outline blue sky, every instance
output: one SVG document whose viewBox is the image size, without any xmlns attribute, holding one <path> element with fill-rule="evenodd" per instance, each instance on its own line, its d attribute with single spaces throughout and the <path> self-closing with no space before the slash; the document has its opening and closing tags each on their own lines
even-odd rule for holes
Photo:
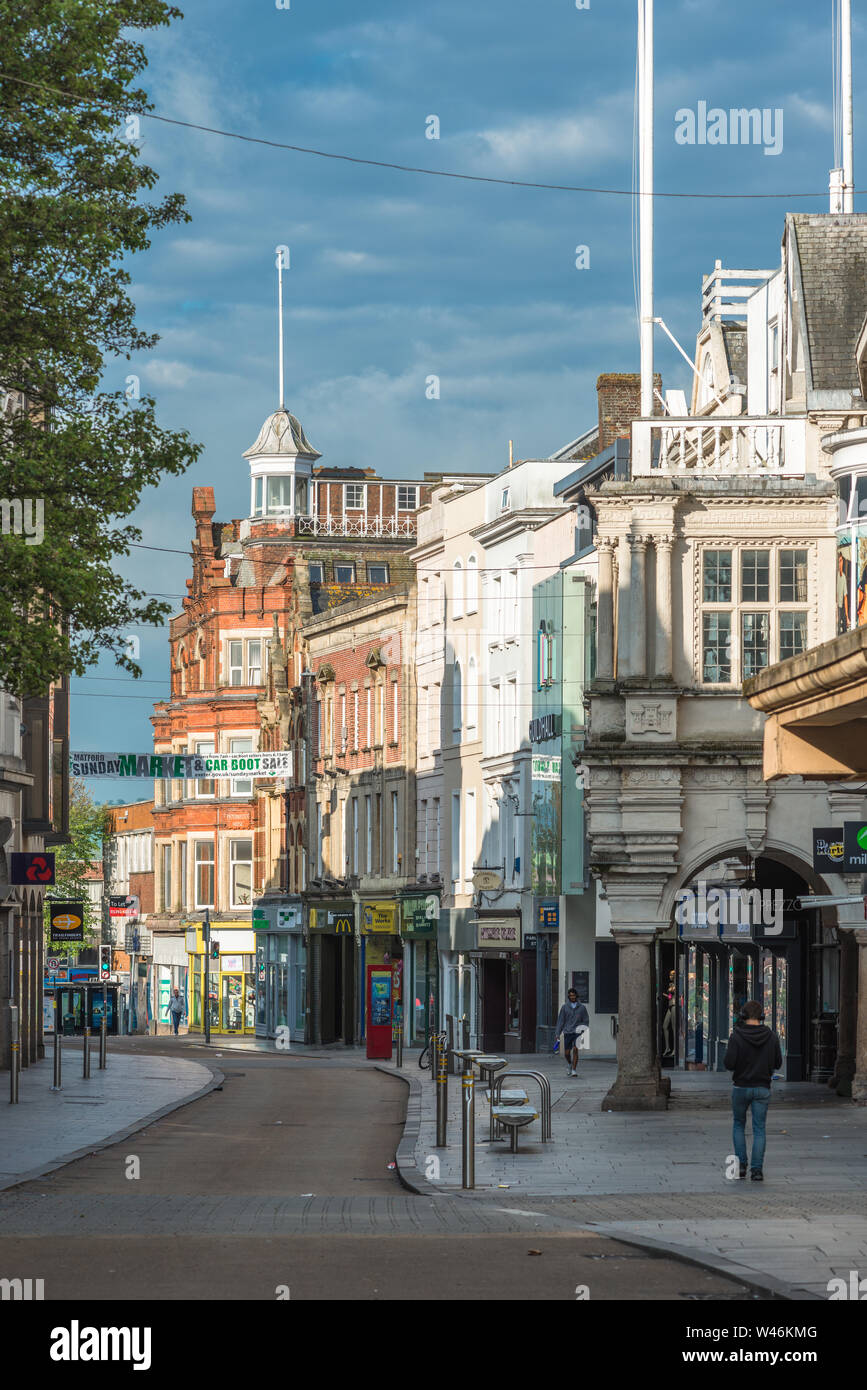
<svg viewBox="0 0 867 1390">
<path fill-rule="evenodd" d="M 160 189 L 185 193 L 192 223 L 156 235 L 151 249 L 130 263 L 141 326 L 160 335 L 159 347 L 139 361 L 108 366 L 107 381 L 137 372 L 167 425 L 186 428 L 206 447 L 196 467 L 145 495 L 137 517 L 146 544 L 189 549 L 191 487 L 213 485 L 220 521 L 247 514 L 248 468 L 241 456 L 276 403 L 274 247 L 289 244 L 292 266 L 285 278 L 287 403 L 328 465 L 374 466 L 386 476 L 419 476 L 427 469 L 489 470 L 505 465 L 510 437 L 518 458 L 546 455 L 596 422 L 595 379 L 603 371 L 637 371 L 638 343 L 633 294 L 631 199 L 469 183 L 361 166 L 244 143 L 144 120 L 142 158 L 160 173 Z M 633 0 L 594 0 L 582 11 L 570 0 L 438 0 L 412 7 L 399 0 L 294 0 L 283 10 L 271 0 L 186 0 L 184 20 L 148 38 L 148 85 L 157 112 L 176 119 L 361 157 L 504 178 L 631 188 L 636 15 Z M 719 257 L 728 267 L 776 266 L 785 211 L 826 211 L 832 140 L 831 1 L 666 0 L 656 6 L 656 187 L 660 191 L 820 194 L 759 202 L 659 198 L 656 207 L 656 309 L 689 352 L 698 329 L 700 279 Z M 168 691 L 167 632 L 140 631 L 145 684 L 95 678 L 120 675 L 109 660 L 73 683 L 72 738 L 75 748 L 150 748 L 149 702 Z M 675 142 L 675 111 L 703 102 L 720 107 L 782 108 L 785 144 L 777 157 L 754 146 L 683 146 Z M 123 562 L 123 573 L 151 593 L 182 595 L 189 558 L 140 549 Z M 867 81 L 867 31 L 855 14 L 856 186 L 859 161 L 859 77 Z M 688 368 L 660 336 L 657 363 L 666 387 L 687 387 Z M 129 784 L 93 783 L 100 796 L 129 795 Z M 440 376 L 440 400 L 425 399 L 425 379 Z M 590 269 L 574 268 L 578 244 L 590 247 Z M 428 116 L 439 116 L 440 140 L 424 138 Z"/>
</svg>

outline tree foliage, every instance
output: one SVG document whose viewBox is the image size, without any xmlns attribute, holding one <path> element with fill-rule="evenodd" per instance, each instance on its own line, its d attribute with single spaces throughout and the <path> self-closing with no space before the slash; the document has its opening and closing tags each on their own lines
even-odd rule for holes
<svg viewBox="0 0 867 1390">
<path fill-rule="evenodd" d="M 180 194 L 148 201 L 158 175 L 139 158 L 128 116 L 151 108 L 137 80 L 147 61 L 135 32 L 167 25 L 181 13 L 161 0 L 21 0 L 3 7 L 0 45 L 0 497 L 44 503 L 44 539 L 31 545 L 26 535 L 0 535 L 0 685 L 19 695 L 37 694 L 63 673 L 81 674 L 107 649 L 134 676 L 141 672 L 125 649 L 125 628 L 163 621 L 171 606 L 149 598 L 116 575 L 112 564 L 142 533 L 126 521 L 146 487 L 185 470 L 201 451 L 185 432 L 160 427 L 153 397 L 130 398 L 122 360 L 153 347 L 158 339 L 138 328 L 125 260 L 149 246 L 152 231 L 189 219 Z"/>
</svg>

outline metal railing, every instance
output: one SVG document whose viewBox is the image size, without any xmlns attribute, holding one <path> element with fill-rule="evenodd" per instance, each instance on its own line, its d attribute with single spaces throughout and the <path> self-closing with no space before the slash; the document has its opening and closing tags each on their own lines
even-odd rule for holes
<svg viewBox="0 0 867 1390">
<path fill-rule="evenodd" d="M 803 477 L 806 470 L 806 420 L 802 417 L 713 416 L 680 418 L 666 417 L 636 420 L 632 426 L 632 477 L 721 475 L 762 476 L 773 475 Z"/>
<path fill-rule="evenodd" d="M 295 516 L 297 534 L 315 536 L 414 539 L 416 535 L 416 519 L 408 517 L 403 519 L 368 516 L 351 517 L 344 515 L 330 516 Z"/>
</svg>

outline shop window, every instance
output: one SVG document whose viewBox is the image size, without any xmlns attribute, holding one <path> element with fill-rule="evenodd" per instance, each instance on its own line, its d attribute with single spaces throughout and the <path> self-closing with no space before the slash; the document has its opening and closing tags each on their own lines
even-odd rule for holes
<svg viewBox="0 0 867 1390">
<path fill-rule="evenodd" d="M 596 941 L 595 946 L 595 1012 L 601 1014 L 617 1014 L 619 1010 L 619 949 L 615 941 Z"/>
</svg>

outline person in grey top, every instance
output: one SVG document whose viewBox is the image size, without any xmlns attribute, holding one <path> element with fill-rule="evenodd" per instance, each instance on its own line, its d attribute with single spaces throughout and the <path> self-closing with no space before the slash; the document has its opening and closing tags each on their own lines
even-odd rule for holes
<svg viewBox="0 0 867 1390">
<path fill-rule="evenodd" d="M 568 991 L 567 1002 L 561 1007 L 556 1024 L 556 1035 L 563 1038 L 564 1053 L 567 1061 L 567 1075 L 577 1076 L 578 1058 L 577 1036 L 580 1028 L 589 1026 L 589 1014 L 584 1004 L 578 1002 L 577 991 L 573 988 Z"/>
<path fill-rule="evenodd" d="M 173 1027 L 174 1035 L 178 1035 L 179 1025 L 184 1012 L 184 1003 L 179 994 L 179 990 L 175 988 L 169 1003 L 169 1017 Z"/>
</svg>

